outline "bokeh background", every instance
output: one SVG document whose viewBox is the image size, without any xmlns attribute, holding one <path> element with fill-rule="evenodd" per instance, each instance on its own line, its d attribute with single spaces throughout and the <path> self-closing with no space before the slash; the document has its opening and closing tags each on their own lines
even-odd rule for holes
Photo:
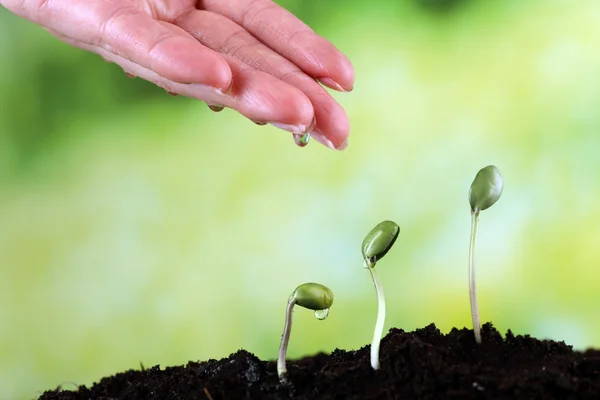
<svg viewBox="0 0 600 400">
<path fill-rule="evenodd" d="M 471 325 L 468 298 L 469 185 L 479 168 L 494 163 L 504 174 L 505 190 L 498 204 L 481 214 L 477 253 L 479 298 L 482 321 L 492 321 L 501 330 L 564 341 L 580 349 L 600 345 L 600 179 L 600 1 L 440 0 L 299 2 L 290 0 L 281 2 L 349 55 L 356 68 L 355 92 L 336 95 L 350 116 L 353 128 L 348 150 L 336 153 L 315 143 L 298 149 L 289 135 L 272 127 L 259 127 L 228 110 L 214 115 L 199 101 L 171 97 L 147 82 L 128 79 L 118 67 L 54 39 L 43 30 L 0 9 L 0 399 L 30 399 L 57 385 L 88 384 L 125 369 L 224 357 L 242 347 L 267 360 L 276 358 L 287 297 L 298 284 L 313 280 L 329 286 L 337 297 L 327 321 L 317 321 L 309 310 L 297 309 L 289 352 L 292 358 L 337 348 L 356 349 L 370 342 L 376 311 L 376 298 L 369 275 L 362 267 L 360 247 L 364 235 L 383 218 L 397 221 L 403 229 L 394 248 L 378 268 L 389 306 L 386 326 L 411 330 L 434 322 L 443 331 Z"/>
</svg>

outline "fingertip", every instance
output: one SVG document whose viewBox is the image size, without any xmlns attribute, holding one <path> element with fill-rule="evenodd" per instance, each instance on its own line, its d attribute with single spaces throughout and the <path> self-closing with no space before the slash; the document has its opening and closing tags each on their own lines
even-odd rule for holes
<svg viewBox="0 0 600 400">
<path fill-rule="evenodd" d="M 315 50 L 312 59 L 319 60 L 318 64 L 314 64 L 311 72 L 316 79 L 323 84 L 328 87 L 335 90 L 345 92 L 353 91 L 355 75 L 354 68 L 349 58 L 332 45 L 324 46 L 318 50 Z"/>
<path fill-rule="evenodd" d="M 348 117 L 340 105 L 329 109 L 326 113 L 322 111 L 317 113 L 317 126 L 315 131 L 319 133 L 331 144 L 330 148 L 341 150 L 345 148 L 350 134 L 350 122 Z"/>
<path fill-rule="evenodd" d="M 329 134 L 329 138 L 336 150 L 342 150 L 346 148 L 348 144 L 348 140 L 350 133 L 350 124 L 348 119 L 346 119 L 345 122 L 339 125 L 338 129 L 337 129 Z"/>
<path fill-rule="evenodd" d="M 319 131 L 315 130 L 312 134 L 313 139 L 319 143 L 333 150 L 341 151 L 345 150 L 348 146 L 348 139 L 345 140 L 340 144 L 335 145 L 335 144 Z"/>
<path fill-rule="evenodd" d="M 209 86 L 222 92 L 226 92 L 232 87 L 232 72 L 227 62 L 218 54 L 195 41 L 184 38 L 177 38 L 161 49 L 156 49 L 157 53 L 163 52 L 154 59 L 157 61 L 151 68 L 164 77 L 175 82 L 186 84 L 201 84 Z"/>
<path fill-rule="evenodd" d="M 344 90 L 348 92 L 352 91 L 354 87 L 355 73 L 354 68 L 350 60 L 343 54 L 339 52 L 340 56 L 340 59 L 338 63 L 336 63 L 337 66 L 335 76 L 331 77 L 334 81 L 338 83 Z"/>
<path fill-rule="evenodd" d="M 309 99 L 302 92 L 302 96 L 297 96 L 298 101 L 297 108 L 300 117 L 302 122 L 307 122 L 307 126 L 313 125 L 313 120 L 315 120 L 315 111 L 313 105 Z"/>
<path fill-rule="evenodd" d="M 215 61 L 212 66 L 213 72 L 207 76 L 210 78 L 207 84 L 213 87 L 226 94 L 232 91 L 233 83 L 233 74 L 229 65 L 226 60 L 219 56 L 215 54 Z"/>
<path fill-rule="evenodd" d="M 304 133 L 312 129 L 311 125 L 315 117 L 315 111 L 312 103 L 305 93 L 293 85 L 283 82 L 268 73 L 256 70 L 241 62 L 228 56 L 224 56 L 233 72 L 233 86 L 228 97 L 235 103 L 232 107 L 253 121 L 266 122 L 293 133 Z"/>
<path fill-rule="evenodd" d="M 186 82 L 181 83 L 200 83 L 212 87 L 222 93 L 230 93 L 233 83 L 233 74 L 229 65 L 220 55 L 215 53 L 212 50 L 201 47 L 201 51 L 197 51 L 189 58 L 193 61 L 188 64 L 188 70 L 183 73 L 189 77 Z"/>
<path fill-rule="evenodd" d="M 291 92 L 282 96 L 280 104 L 285 104 L 286 106 L 280 108 L 283 123 L 287 123 L 293 125 L 309 127 L 315 118 L 315 111 L 312 103 L 302 91 L 290 85 L 288 87 Z"/>
</svg>

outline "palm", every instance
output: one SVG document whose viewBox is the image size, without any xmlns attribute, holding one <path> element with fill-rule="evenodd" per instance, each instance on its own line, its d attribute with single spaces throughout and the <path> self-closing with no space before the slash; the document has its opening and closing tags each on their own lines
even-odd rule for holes
<svg viewBox="0 0 600 400">
<path fill-rule="evenodd" d="M 256 122 L 270 123 L 294 133 L 312 131 L 315 139 L 332 148 L 343 147 L 349 132 L 349 122 L 343 109 L 316 81 L 341 91 L 351 90 L 354 76 L 351 64 L 333 45 L 313 32 L 310 28 L 270 0 L 0 0 L 6 8 L 45 27 L 56 36 L 71 44 L 99 54 L 107 60 L 117 63 L 127 72 L 151 81 L 171 92 L 179 93 L 205 101 L 209 104 L 233 108 Z"/>
</svg>

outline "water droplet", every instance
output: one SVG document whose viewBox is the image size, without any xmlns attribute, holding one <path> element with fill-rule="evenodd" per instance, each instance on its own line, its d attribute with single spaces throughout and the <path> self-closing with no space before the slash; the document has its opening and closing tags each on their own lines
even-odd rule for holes
<svg viewBox="0 0 600 400">
<path fill-rule="evenodd" d="M 372 258 L 365 258 L 364 261 L 364 266 L 366 269 L 373 268 L 375 267 L 376 263 L 375 257 L 370 257 Z"/>
<path fill-rule="evenodd" d="M 329 309 L 327 308 L 328 309 L 319 310 L 315 310 L 314 314 L 317 319 L 322 320 L 326 319 L 329 313 Z"/>
<path fill-rule="evenodd" d="M 293 137 L 296 145 L 300 147 L 305 147 L 308 143 L 310 139 L 310 134 L 306 133 L 307 134 L 293 134 Z"/>
<path fill-rule="evenodd" d="M 224 108 L 224 106 L 213 104 L 208 104 L 209 109 L 213 111 L 214 112 L 219 112 L 223 110 Z"/>
</svg>

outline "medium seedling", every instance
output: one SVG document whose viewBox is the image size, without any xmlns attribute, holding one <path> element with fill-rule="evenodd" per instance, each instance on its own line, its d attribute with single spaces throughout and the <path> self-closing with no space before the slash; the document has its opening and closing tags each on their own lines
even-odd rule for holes
<svg viewBox="0 0 600 400">
<path fill-rule="evenodd" d="M 320 320 L 327 318 L 331 306 L 333 302 L 333 294 L 330 289 L 323 285 L 316 283 L 306 283 L 297 287 L 289 297 L 286 309 L 286 316 L 283 334 L 282 336 L 277 365 L 277 370 L 281 383 L 287 380 L 286 356 L 292 325 L 292 319 L 294 306 L 297 305 L 309 309 L 314 310 L 315 317 Z"/>
<path fill-rule="evenodd" d="M 469 287 L 471 311 L 475 339 L 477 343 L 481 343 L 480 323 L 476 293 L 475 252 L 475 247 L 478 221 L 480 212 L 490 207 L 500 198 L 503 188 L 503 181 L 499 170 L 495 166 L 491 165 L 480 170 L 477 174 L 471 185 L 469 193 L 469 201 L 471 208 L 471 231 L 469 251 Z"/>
<path fill-rule="evenodd" d="M 373 228 L 365 238 L 362 244 L 362 253 L 364 261 L 364 266 L 369 270 L 376 290 L 378 302 L 378 312 L 371 348 L 371 365 L 374 370 L 378 370 L 380 366 L 379 359 L 379 349 L 383 331 L 386 310 L 383 289 L 378 279 L 375 269 L 376 263 L 384 257 L 391 248 L 399 235 L 400 229 L 398 225 L 391 221 L 383 221 Z"/>
</svg>

